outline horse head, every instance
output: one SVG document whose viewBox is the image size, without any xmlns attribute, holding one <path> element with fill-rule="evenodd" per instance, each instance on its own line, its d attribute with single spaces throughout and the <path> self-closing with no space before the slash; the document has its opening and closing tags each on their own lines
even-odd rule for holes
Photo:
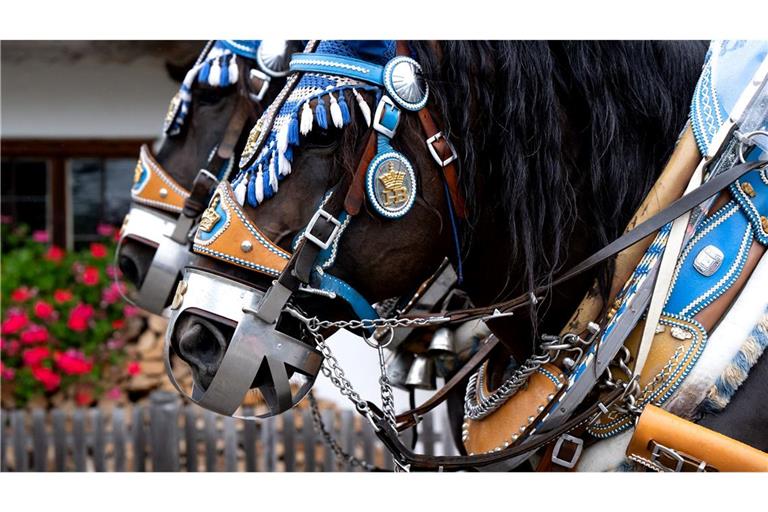
<svg viewBox="0 0 768 512">
<path fill-rule="evenodd" d="M 171 102 L 165 122 L 163 138 L 155 155 L 147 146 L 142 148 L 134 179 L 131 213 L 127 216 L 117 258 L 119 267 L 127 279 L 139 291 L 132 296 L 140 306 L 159 314 L 167 304 L 185 258 L 184 238 L 188 233 L 180 233 L 174 243 L 163 246 L 184 216 L 193 219 L 209 197 L 207 188 L 217 180 L 226 180 L 252 126 L 283 85 L 287 69 L 287 56 L 296 49 L 297 42 L 283 41 L 268 42 L 231 40 L 211 42 L 206 46 L 194 66 L 187 72 L 180 89 Z M 185 223 L 188 231 L 192 224 Z"/>
</svg>

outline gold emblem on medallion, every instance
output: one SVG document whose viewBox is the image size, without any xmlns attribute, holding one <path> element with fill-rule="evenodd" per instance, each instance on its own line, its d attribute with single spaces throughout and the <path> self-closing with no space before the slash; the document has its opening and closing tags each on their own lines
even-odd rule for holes
<svg viewBox="0 0 768 512">
<path fill-rule="evenodd" d="M 172 122 L 178 108 L 181 100 L 178 93 L 173 96 L 173 97 L 169 105 L 168 111 L 167 111 L 165 120 L 165 124 L 168 125 Z"/>
<path fill-rule="evenodd" d="M 142 171 L 142 166 L 140 161 L 138 161 L 134 171 L 134 176 L 133 180 L 134 184 L 138 183 L 141 177 Z"/>
<path fill-rule="evenodd" d="M 218 194 L 213 197 L 213 198 L 207 209 L 203 212 L 199 226 L 199 229 L 205 232 L 210 232 L 222 217 L 216 212 L 216 208 L 221 200 Z"/>
<path fill-rule="evenodd" d="M 383 174 L 378 178 L 383 186 L 381 193 L 384 201 L 383 204 L 386 207 L 397 207 L 408 200 L 408 190 L 404 184 L 406 172 L 396 170 L 393 161 L 389 161 L 387 165 L 387 172 Z"/>
</svg>

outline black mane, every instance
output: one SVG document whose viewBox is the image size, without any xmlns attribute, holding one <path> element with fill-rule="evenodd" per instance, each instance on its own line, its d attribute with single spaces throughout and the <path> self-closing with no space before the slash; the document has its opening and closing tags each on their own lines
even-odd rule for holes
<svg viewBox="0 0 768 512">
<path fill-rule="evenodd" d="M 499 294 L 531 289 L 548 281 L 564 264 L 577 221 L 587 227 L 586 251 L 592 252 L 619 235 L 655 180 L 670 153 L 687 117 L 690 99 L 707 50 L 704 42 L 570 42 L 444 41 L 437 47 L 424 41 L 411 44 L 424 71 L 443 128 L 455 144 L 460 156 L 460 180 L 471 216 L 464 231 L 465 254 L 472 243 L 472 227 L 484 214 L 495 219 L 502 251 L 507 254 L 510 280 Z M 604 291 L 610 272 L 604 272 L 600 282 Z"/>
</svg>

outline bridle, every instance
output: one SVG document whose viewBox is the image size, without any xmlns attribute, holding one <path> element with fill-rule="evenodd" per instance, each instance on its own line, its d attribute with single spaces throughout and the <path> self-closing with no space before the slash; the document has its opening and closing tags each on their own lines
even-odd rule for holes
<svg viewBox="0 0 768 512">
<path fill-rule="evenodd" d="M 125 240 L 132 239 L 157 248 L 145 277 L 135 296 L 125 299 L 155 314 L 161 314 L 179 278 L 180 272 L 189 257 L 190 238 L 199 217 L 206 206 L 217 184 L 228 179 L 234 165 L 234 149 L 256 105 L 264 100 L 273 79 L 287 75 L 287 57 L 293 50 L 295 43 L 288 41 L 229 41 L 208 42 L 194 65 L 187 74 L 179 91 L 171 101 L 164 125 L 165 137 L 172 138 L 182 135 L 191 106 L 192 90 L 196 81 L 207 81 L 211 86 L 224 87 L 241 84 L 238 88 L 239 99 L 228 122 L 221 140 L 211 148 L 207 166 L 198 172 L 190 189 L 181 186 L 155 159 L 147 145 L 141 148 L 131 192 L 131 207 L 123 223 L 116 259 Z M 258 69 L 251 69 L 247 78 L 239 76 L 238 58 L 257 62 Z"/>
<path fill-rule="evenodd" d="M 317 349 L 291 337 L 291 350 L 303 351 L 305 357 L 294 356 L 291 366 L 313 381 L 312 372 L 316 366 L 352 401 L 393 455 L 399 468 L 410 470 L 462 470 L 481 467 L 514 467 L 539 448 L 594 420 L 614 407 L 632 415 L 633 382 L 616 382 L 593 403 L 585 407 L 583 402 L 600 382 L 600 377 L 621 348 L 627 332 L 640 318 L 642 307 L 623 317 L 622 324 L 611 326 L 612 337 L 606 336 L 606 329 L 617 316 L 611 314 L 588 326 L 587 333 L 574 333 L 546 340 L 545 357 L 527 375 L 578 350 L 572 374 L 550 376 L 556 387 L 537 417 L 531 417 L 518 443 L 511 443 L 487 453 L 453 457 L 418 455 L 401 443 L 396 432 L 412 427 L 483 363 L 500 340 L 495 336 L 488 337 L 474 356 L 424 405 L 395 416 L 391 389 L 385 373 L 383 351 L 389 337 L 372 338 L 373 329 L 446 325 L 477 319 L 490 320 L 507 316 L 542 299 L 551 289 L 606 262 L 711 197 L 747 173 L 767 164 L 763 161 L 741 163 L 712 174 L 710 179 L 555 279 L 550 285 L 493 305 L 440 313 L 383 318 L 355 304 L 364 299 L 347 285 L 328 279 L 323 265 L 334 260 L 339 238 L 366 198 L 380 216 L 396 219 L 407 213 L 407 201 L 399 208 L 391 209 L 374 180 L 395 166 L 400 181 L 413 183 L 413 170 L 406 158 L 394 152 L 388 142 L 397 127 L 402 112 L 417 112 L 427 135 L 427 145 L 443 172 L 450 205 L 463 215 L 462 202 L 456 186 L 454 165 L 455 153 L 436 128 L 426 107 L 428 91 L 425 83 L 420 97 L 407 96 L 392 77 L 410 77 L 409 85 L 420 76 L 420 65 L 405 55 L 408 45 L 398 44 L 398 55 L 383 67 L 334 55 L 312 53 L 312 42 L 304 53 L 293 56 L 290 68 L 296 72 L 286 89 L 294 85 L 303 71 L 352 76 L 384 88 L 385 93 L 377 97 L 376 113 L 371 121 L 372 131 L 353 177 L 346 178 L 328 193 L 297 241 L 293 253 L 275 265 L 264 265 L 243 256 L 252 252 L 253 243 L 238 252 L 226 244 L 211 250 L 211 238 L 220 237 L 230 229 L 255 235 L 267 255 L 276 247 L 239 212 L 235 193 L 227 186 L 219 186 L 211 212 L 211 231 L 195 235 L 195 251 L 276 277 L 265 293 L 250 293 L 234 314 L 220 311 L 219 316 L 234 320 L 238 325 L 221 366 L 245 375 L 233 387 L 225 376 L 192 400 L 223 414 L 233 414 L 265 360 L 280 378 L 264 387 L 273 397 L 264 416 L 278 414 L 301 399 L 311 383 L 293 394 L 285 380 L 285 371 L 279 366 L 288 360 L 265 347 L 278 344 L 284 335 L 275 326 L 284 311 L 308 332 Z M 381 385 L 383 410 L 360 397 L 346 378 L 321 333 L 330 328 L 357 328 L 378 352 L 382 369 Z M 309 317 L 289 301 L 293 295 L 301 291 L 346 299 L 358 313 L 359 320 L 332 322 Z M 168 333 L 184 310 L 211 311 L 215 306 L 185 282 L 199 278 L 200 269 L 188 268 L 175 298 Z M 277 114 L 280 104 L 271 107 L 245 158 L 246 163 L 255 156 Z M 632 291 L 636 304 L 642 304 L 649 294 L 647 287 Z M 723 138 L 732 136 L 737 124 L 725 128 Z M 724 155 L 718 151 L 706 156 L 712 163 Z M 226 395 L 237 398 L 217 403 L 212 397 Z M 315 366 L 318 351 L 324 360 Z M 172 339 L 165 342 L 168 353 Z M 241 359 L 247 352 L 251 361 Z M 278 96 L 284 101 L 288 93 Z"/>
</svg>

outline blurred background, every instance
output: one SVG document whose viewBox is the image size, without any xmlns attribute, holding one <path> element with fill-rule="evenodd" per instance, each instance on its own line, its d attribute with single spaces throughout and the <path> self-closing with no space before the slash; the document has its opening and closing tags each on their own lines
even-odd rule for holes
<svg viewBox="0 0 768 512">
<path fill-rule="evenodd" d="M 205 41 L 3 41 L 0 45 L 0 127 L 2 242 L 2 337 L 0 341 L 0 396 L 2 400 L 2 470 L 37 470 L 251 470 L 359 470 L 360 466 L 337 459 L 315 430 L 305 400 L 298 409 L 270 421 L 251 424 L 214 415 L 182 401 L 166 377 L 162 357 L 166 320 L 148 315 L 122 301 L 120 274 L 113 264 L 116 233 L 129 207 L 131 183 L 140 145 L 154 142 L 160 135 L 167 106 Z M 328 380 L 321 376 L 314 387 L 330 430 L 351 453 L 382 466 L 392 464 L 371 432 Z M 345 331 L 328 340 L 344 369 L 362 397 L 379 401 L 377 355 L 365 343 Z M 444 424 L 445 412 L 439 409 L 424 425 L 418 448 L 434 453 L 454 453 Z M 399 410 L 408 407 L 408 393 L 395 390 Z M 416 391 L 418 403 L 429 397 L 429 391 Z"/>
</svg>

